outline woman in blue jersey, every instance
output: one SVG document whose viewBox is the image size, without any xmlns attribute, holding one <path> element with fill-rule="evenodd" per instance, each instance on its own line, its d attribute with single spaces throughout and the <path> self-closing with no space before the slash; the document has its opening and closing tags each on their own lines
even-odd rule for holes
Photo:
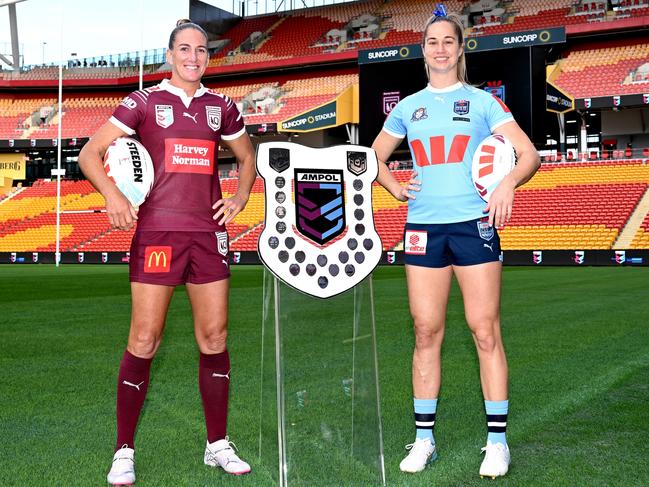
<svg viewBox="0 0 649 487">
<path fill-rule="evenodd" d="M 511 216 L 515 188 L 529 180 L 541 164 L 532 142 L 515 121 L 507 107 L 495 96 L 467 84 L 462 23 L 455 14 L 447 14 L 441 4 L 425 25 L 422 47 L 429 82 L 424 89 L 402 100 L 389 115 L 373 146 L 380 161 L 384 163 L 407 135 L 414 166 L 413 178 L 403 188 L 391 175 L 385 164 L 380 164 L 378 180 L 397 200 L 408 201 L 408 213 L 404 236 L 405 262 L 410 310 L 414 322 L 415 342 L 412 365 L 416 440 L 405 447 L 410 451 L 399 467 L 403 472 L 420 472 L 438 456 L 433 434 L 441 377 L 441 350 L 451 278 L 455 275 L 462 293 L 466 319 L 476 346 L 480 367 L 480 377 L 486 410 L 488 434 L 484 458 L 479 471 L 481 476 L 497 477 L 507 474 L 511 456 L 505 437 L 508 409 L 508 368 L 500 331 L 500 299 L 501 277 L 500 243 L 496 228 L 506 223 Z M 478 144 L 492 133 L 502 134 L 512 142 L 517 153 L 518 165 L 496 188 L 486 205 L 473 187 L 471 176 L 471 161 Z"/>
</svg>

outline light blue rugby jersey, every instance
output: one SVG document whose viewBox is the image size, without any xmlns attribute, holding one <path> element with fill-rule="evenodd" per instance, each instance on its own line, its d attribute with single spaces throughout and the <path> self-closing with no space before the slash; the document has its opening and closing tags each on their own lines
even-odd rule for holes
<svg viewBox="0 0 649 487">
<path fill-rule="evenodd" d="M 409 200 L 407 222 L 425 224 L 463 222 L 484 216 L 483 210 L 486 205 L 474 189 L 471 176 L 471 162 L 477 146 L 499 126 L 514 119 L 508 108 L 498 99 L 486 91 L 459 83 L 443 89 L 436 89 L 428 85 L 422 90 L 401 100 L 387 117 L 383 130 L 394 137 L 403 138 L 407 135 L 414 167 L 422 184 L 415 200 Z"/>
</svg>

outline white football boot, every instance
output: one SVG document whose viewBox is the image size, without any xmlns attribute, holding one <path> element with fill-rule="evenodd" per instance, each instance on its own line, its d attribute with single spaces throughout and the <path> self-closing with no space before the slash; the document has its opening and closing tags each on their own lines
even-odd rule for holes
<svg viewBox="0 0 649 487">
<path fill-rule="evenodd" d="M 107 476 L 108 483 L 114 486 L 131 486 L 135 481 L 134 450 L 125 445 L 115 453 L 110 471 Z"/>
<path fill-rule="evenodd" d="M 424 470 L 427 464 L 431 463 L 437 459 L 437 455 L 436 446 L 428 439 L 416 439 L 414 443 L 406 445 L 405 449 L 410 450 L 408 455 L 400 462 L 400 470 L 404 472 L 413 473 L 419 472 Z"/>
<path fill-rule="evenodd" d="M 488 477 L 494 479 L 499 476 L 504 476 L 508 471 L 510 463 L 510 452 L 508 446 L 502 443 L 493 443 L 488 441 L 486 446 L 480 450 L 485 453 L 485 457 L 480 467 L 479 473 L 481 478 Z"/>
<path fill-rule="evenodd" d="M 209 466 L 214 467 L 220 467 L 227 473 L 235 475 L 241 475 L 249 473 L 251 469 L 250 465 L 239 458 L 234 449 L 235 447 L 234 443 L 230 442 L 228 437 L 212 443 L 207 443 L 204 456 L 204 463 Z"/>
</svg>

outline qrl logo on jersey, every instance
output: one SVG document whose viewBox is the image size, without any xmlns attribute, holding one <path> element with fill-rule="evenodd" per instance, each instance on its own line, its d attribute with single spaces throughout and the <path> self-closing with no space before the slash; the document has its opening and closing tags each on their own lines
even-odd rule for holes
<svg viewBox="0 0 649 487">
<path fill-rule="evenodd" d="M 220 130 L 221 125 L 221 107 L 217 106 L 206 106 L 206 111 L 207 121 L 210 128 L 214 131 Z"/>
<path fill-rule="evenodd" d="M 301 234 L 321 245 L 325 245 L 343 232 L 346 227 L 345 218 L 343 172 L 339 170 L 295 170 L 296 195 L 295 201 L 296 209 L 296 227 Z"/>
<path fill-rule="evenodd" d="M 172 256 L 172 246 L 148 246 L 145 248 L 144 271 L 146 273 L 166 273 L 170 271 L 170 267 Z"/>
<path fill-rule="evenodd" d="M 408 230 L 405 234 L 404 244 L 405 246 L 405 253 L 411 255 L 426 255 L 427 239 L 427 231 L 414 231 Z"/>
</svg>

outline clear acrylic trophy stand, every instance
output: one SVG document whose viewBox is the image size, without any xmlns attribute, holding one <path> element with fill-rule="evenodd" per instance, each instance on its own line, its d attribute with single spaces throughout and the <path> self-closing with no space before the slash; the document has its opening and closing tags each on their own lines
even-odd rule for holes
<svg viewBox="0 0 649 487">
<path fill-rule="evenodd" d="M 278 465 L 273 474 L 278 486 L 385 486 L 385 476 L 377 362 L 373 294 L 371 275 L 349 290 L 325 300 L 306 295 L 288 286 L 264 268 L 262 351 L 262 375 L 260 421 L 260 460 L 267 465 Z"/>
</svg>

